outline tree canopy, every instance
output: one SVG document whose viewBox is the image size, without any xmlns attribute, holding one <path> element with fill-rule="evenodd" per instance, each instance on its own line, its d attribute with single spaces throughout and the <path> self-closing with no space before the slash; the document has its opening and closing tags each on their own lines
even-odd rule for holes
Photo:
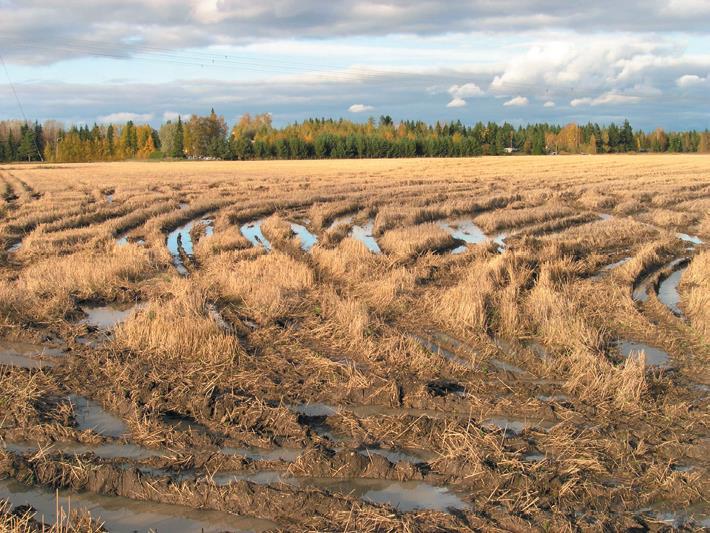
<svg viewBox="0 0 710 533">
<path fill-rule="evenodd" d="M 193 115 L 187 120 L 167 121 L 157 131 L 149 125 L 121 124 L 73 126 L 66 128 L 56 121 L 48 121 L 43 124 L 12 120 L 0 121 L 0 161 L 37 161 L 41 155 L 46 161 L 71 162 L 158 158 L 229 159 L 387 158 L 406 157 L 456 157 L 518 153 L 538 155 L 553 153 L 690 152 L 710 152 L 710 131 L 667 132 L 659 128 L 650 133 L 633 129 L 628 120 L 619 125 L 613 123 L 602 126 L 596 123 L 559 125 L 539 123 L 516 127 L 508 123 L 498 124 L 493 122 L 465 125 L 460 121 L 430 124 L 419 121 L 394 121 L 389 115 L 359 123 L 341 119 L 315 118 L 275 128 L 269 114 L 243 115 L 230 130 L 224 118 L 213 110 L 206 116 Z"/>
</svg>

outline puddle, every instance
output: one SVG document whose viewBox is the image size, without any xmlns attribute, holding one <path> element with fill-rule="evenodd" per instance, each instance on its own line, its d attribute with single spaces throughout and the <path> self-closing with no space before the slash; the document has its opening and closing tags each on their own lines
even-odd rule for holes
<svg viewBox="0 0 710 533">
<path fill-rule="evenodd" d="M 251 447 L 247 448 L 237 448 L 226 446 L 219 451 L 225 455 L 239 455 L 253 460 L 274 461 L 283 461 L 292 462 L 296 460 L 303 450 L 294 448 L 283 448 L 267 449 Z"/>
<path fill-rule="evenodd" d="M 343 479 L 331 478 L 307 478 L 289 477 L 280 472 L 265 471 L 254 474 L 218 474 L 213 477 L 218 484 L 225 484 L 231 481 L 242 479 L 261 484 L 275 484 L 280 482 L 300 487 L 313 487 L 332 492 L 344 493 L 377 504 L 388 504 L 403 512 L 419 509 L 427 509 L 445 511 L 449 509 L 465 509 L 469 506 L 455 494 L 446 488 L 438 487 L 422 482 L 402 482 L 387 480 L 356 478 Z"/>
<path fill-rule="evenodd" d="M 604 266 L 597 273 L 592 276 L 592 279 L 597 279 L 602 278 L 604 274 L 617 268 L 628 262 L 633 257 L 628 256 L 619 260 Z"/>
<path fill-rule="evenodd" d="M 12 253 L 16 252 L 20 249 L 22 245 L 22 241 L 19 241 L 19 242 L 12 244 L 7 250 L 8 253 Z"/>
<path fill-rule="evenodd" d="M 87 317 L 80 322 L 99 328 L 103 330 L 108 330 L 125 321 L 136 311 L 139 309 L 140 305 L 135 303 L 130 303 L 126 304 L 111 304 L 104 306 L 91 306 L 85 305 L 80 307 Z"/>
<path fill-rule="evenodd" d="M 539 452 L 531 452 L 529 453 L 528 453 L 523 456 L 523 460 L 529 462 L 540 462 L 546 459 L 546 455 Z"/>
<path fill-rule="evenodd" d="M 535 397 L 541 401 L 548 402 L 566 402 L 570 401 L 570 396 L 563 394 L 558 394 L 546 395 L 540 394 Z"/>
<path fill-rule="evenodd" d="M 260 485 L 274 485 L 280 483 L 284 483 L 293 485 L 293 478 L 286 476 L 283 472 L 277 471 L 262 471 L 254 473 L 221 473 L 215 474 L 212 478 L 216 485 L 221 486 L 227 485 L 233 481 L 244 480 Z"/>
<path fill-rule="evenodd" d="M 308 252 L 317 242 L 317 237 L 308 230 L 308 229 L 301 225 L 294 223 L 290 224 L 292 230 L 300 240 L 300 245 L 302 250 Z"/>
<path fill-rule="evenodd" d="M 682 316 L 682 312 L 678 305 L 680 302 L 680 296 L 678 292 L 678 285 L 683 274 L 687 268 L 687 266 L 673 272 L 659 284 L 658 293 L 658 299 L 669 308 L 672 312 L 678 316 Z"/>
<path fill-rule="evenodd" d="M 525 375 L 529 373 L 524 370 L 512 364 L 506 362 L 498 358 L 491 358 L 490 363 L 498 369 L 520 375 Z M 493 343 L 500 351 L 509 356 L 514 356 L 517 350 L 516 346 L 507 340 L 496 336 L 492 338 Z M 540 357 L 544 358 L 546 354 L 545 348 L 533 341 L 530 349 L 539 356 L 538 350 L 542 350 L 543 356 Z"/>
<path fill-rule="evenodd" d="M 647 366 L 654 366 L 667 367 L 669 363 L 669 355 L 664 351 L 644 343 L 633 341 L 622 341 L 619 345 L 619 349 L 622 355 L 626 358 L 633 354 L 637 354 L 642 351 L 645 353 L 646 363 Z"/>
<path fill-rule="evenodd" d="M 253 518 L 236 516 L 223 512 L 195 509 L 183 506 L 136 500 L 123 497 L 98 495 L 89 493 L 75 493 L 64 490 L 58 490 L 59 501 L 57 501 L 54 488 L 50 490 L 39 487 L 30 487 L 11 480 L 1 480 L 0 485 L 0 499 L 8 499 L 13 506 L 30 505 L 37 511 L 37 518 L 44 517 L 44 521 L 54 524 L 57 517 L 58 504 L 64 508 L 66 514 L 67 509 L 84 509 L 90 512 L 93 517 L 104 522 L 107 530 L 121 532 L 152 531 L 182 533 L 198 531 L 213 533 L 225 531 L 251 531 L 260 532 L 278 527 L 270 521 Z"/>
<path fill-rule="evenodd" d="M 74 414 L 78 429 L 82 431 L 90 429 L 103 436 L 110 437 L 122 437 L 127 431 L 127 426 L 121 419 L 105 411 L 98 403 L 80 396 L 72 394 L 69 399 L 74 408 Z"/>
<path fill-rule="evenodd" d="M 606 213 L 598 213 L 599 218 L 603 221 L 607 221 L 613 219 L 614 217 L 613 215 Z"/>
<path fill-rule="evenodd" d="M 531 351 L 538 357 L 543 360 L 547 359 L 548 355 L 547 349 L 541 344 L 535 341 L 527 341 L 522 344 Z"/>
<path fill-rule="evenodd" d="M 213 220 L 209 218 L 200 218 L 188 222 L 169 233 L 166 242 L 167 247 L 173 258 L 173 262 L 176 268 L 181 275 L 187 275 L 188 272 L 182 261 L 181 254 L 181 250 L 189 257 L 193 257 L 193 246 L 192 237 L 190 233 L 195 224 L 200 223 L 205 224 L 205 230 L 204 237 L 208 237 L 212 235 L 214 230 L 213 225 Z"/>
<path fill-rule="evenodd" d="M 632 297 L 635 302 L 646 302 L 648 298 L 648 294 L 647 292 L 648 288 L 646 283 L 642 283 L 634 289 L 633 294 L 632 292 Z"/>
<path fill-rule="evenodd" d="M 639 282 L 634 289 L 632 293 L 632 297 L 635 302 L 646 302 L 648 299 L 648 292 L 650 288 L 650 280 L 653 278 L 654 274 L 652 273 Z M 682 262 L 687 261 L 687 258 L 679 258 L 672 261 L 667 265 L 662 268 L 666 269 L 673 269 Z"/>
<path fill-rule="evenodd" d="M 445 222 L 439 222 L 439 226 L 449 232 L 453 238 L 461 240 L 469 244 L 479 244 L 487 241 L 488 238 L 479 227 L 474 224 L 470 219 L 459 219 L 451 223 Z M 462 245 L 453 249 L 451 253 L 456 254 L 465 252 L 468 248 L 467 245 Z"/>
<path fill-rule="evenodd" d="M 649 279 L 645 278 L 634 288 L 632 294 L 632 298 L 634 302 L 646 302 L 648 299 Z"/>
<path fill-rule="evenodd" d="M 506 362 L 497 358 L 491 358 L 490 363 L 495 367 L 500 370 L 507 371 L 515 374 L 522 375 L 528 374 L 526 371 L 516 366 Z"/>
<path fill-rule="evenodd" d="M 463 359 L 436 343 L 428 339 L 417 336 L 411 336 L 424 347 L 433 353 L 444 356 L 447 359 L 459 365 L 471 369 L 475 371 L 476 367 L 473 362 Z M 523 369 L 497 358 L 490 358 L 488 362 L 499 370 L 511 372 L 520 375 L 529 375 L 529 373 Z M 434 333 L 433 336 L 439 340 L 451 344 L 454 348 L 459 349 L 465 348 L 465 345 L 459 341 L 443 333 Z M 494 344 L 502 351 L 506 353 L 515 353 L 513 345 L 501 338 L 495 337 L 493 340 Z M 542 358 L 546 357 L 546 351 L 544 347 L 534 341 L 529 343 L 528 347 L 537 355 Z"/>
<path fill-rule="evenodd" d="M 614 269 L 626 263 L 633 258 L 629 256 L 628 256 L 609 264 L 603 267 L 602 270 L 607 271 L 613 270 Z"/>
<path fill-rule="evenodd" d="M 412 335 L 411 338 L 418 342 L 422 346 L 433 354 L 442 356 L 460 366 L 475 370 L 475 366 L 473 362 L 461 358 L 450 351 L 442 347 L 436 343 L 426 338 L 415 335 Z"/>
<path fill-rule="evenodd" d="M 336 407 L 321 403 L 309 403 L 305 404 L 301 404 L 288 407 L 298 414 L 310 417 L 324 417 L 336 415 L 338 411 Z"/>
<path fill-rule="evenodd" d="M 463 413 L 458 413 L 451 411 L 446 412 L 429 409 L 425 409 L 402 407 L 390 407 L 375 405 L 361 405 L 359 406 L 346 406 L 342 407 L 342 411 L 348 411 L 359 417 L 363 418 L 381 416 L 400 416 L 423 417 L 438 419 L 444 419 L 454 415 L 467 416 Z"/>
<path fill-rule="evenodd" d="M 20 342 L 4 341 L 0 340 L 0 364 L 4 365 L 20 367 L 30 369 L 35 369 L 54 366 L 55 362 L 48 358 L 61 357 L 65 355 L 59 348 L 49 348 L 39 345 Z"/>
<path fill-rule="evenodd" d="M 376 504 L 388 504 L 403 512 L 411 511 L 417 509 L 427 509 L 444 511 L 448 509 L 465 509 L 469 506 L 455 494 L 444 487 L 438 487 L 422 482 L 399 482 L 387 480 L 364 479 L 360 478 L 339 480 L 330 478 L 314 478 L 300 481 L 299 485 L 313 486 L 330 491 L 342 492 Z"/>
<path fill-rule="evenodd" d="M 502 253 L 505 250 L 506 246 L 505 240 L 508 236 L 508 234 L 504 232 L 497 235 L 493 238 L 493 242 L 499 245 L 497 249 L 498 253 Z"/>
<path fill-rule="evenodd" d="M 114 203 L 113 202 L 114 195 L 111 193 L 112 194 L 107 194 L 105 195 L 106 201 L 110 204 Z"/>
<path fill-rule="evenodd" d="M 181 210 L 187 209 L 189 207 L 189 203 L 185 202 L 181 202 L 178 204 L 178 208 Z"/>
<path fill-rule="evenodd" d="M 482 424 L 484 426 L 502 429 L 506 435 L 518 435 L 528 428 L 536 426 L 535 425 L 526 420 L 511 418 L 500 416 L 495 416 L 485 420 Z"/>
<path fill-rule="evenodd" d="M 289 408 L 295 412 L 304 416 L 318 418 L 332 416 L 342 412 L 348 412 L 358 417 L 363 418 L 379 416 L 412 416 L 416 417 L 423 416 L 431 418 L 445 418 L 447 413 L 430 409 L 422 409 L 402 407 L 392 407 L 377 405 L 355 405 L 333 406 L 326 404 L 316 403 L 289 406 Z"/>
<path fill-rule="evenodd" d="M 697 468 L 696 466 L 692 465 L 683 465 L 677 464 L 672 466 L 672 471 L 677 472 L 689 472 Z"/>
<path fill-rule="evenodd" d="M 694 245 L 699 245 L 703 244 L 703 240 L 698 237 L 699 236 L 694 236 L 683 233 L 676 233 L 676 236 L 680 239 L 686 242 L 688 242 Z"/>
<path fill-rule="evenodd" d="M 433 460 L 436 456 L 436 453 L 421 449 L 385 449 L 381 448 L 365 447 L 365 448 L 357 450 L 361 455 L 368 456 L 372 454 L 381 455 L 393 463 L 404 462 L 414 464 L 425 463 Z"/>
<path fill-rule="evenodd" d="M 240 229 L 241 234 L 254 246 L 259 247 L 263 247 L 266 251 L 271 251 L 271 244 L 265 237 L 262 232 L 261 227 L 263 219 L 242 225 Z"/>
<path fill-rule="evenodd" d="M 135 244 L 139 246 L 145 246 L 145 240 L 141 238 L 129 238 L 128 234 L 122 234 L 116 238 L 116 244 L 119 246 L 124 246 L 130 243 Z"/>
<path fill-rule="evenodd" d="M 374 222 L 371 218 L 364 226 L 356 225 L 353 226 L 350 234 L 352 238 L 361 241 L 372 253 L 380 254 L 381 250 L 375 238 L 372 233 L 374 224 Z"/>
<path fill-rule="evenodd" d="M 696 505 L 683 509 L 678 509 L 676 505 L 664 502 L 661 502 L 651 507 L 640 510 L 645 516 L 650 516 L 655 520 L 663 523 L 675 529 L 689 530 L 695 527 L 706 529 L 710 528 L 710 514 L 705 506 L 700 505 Z"/>
</svg>

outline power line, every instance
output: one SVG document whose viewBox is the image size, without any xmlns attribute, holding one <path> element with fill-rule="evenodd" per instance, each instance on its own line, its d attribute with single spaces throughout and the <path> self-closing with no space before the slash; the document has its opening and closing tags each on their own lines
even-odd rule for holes
<svg viewBox="0 0 710 533">
<path fill-rule="evenodd" d="M 322 69 L 342 69 L 347 67 L 326 64 L 318 64 L 301 61 L 288 61 L 266 58 L 257 59 L 243 55 L 231 54 L 220 54 L 200 51 L 180 52 L 170 48 L 136 43 L 130 43 L 125 45 L 132 53 L 150 55 L 154 57 L 142 57 L 116 51 L 116 44 L 85 39 L 73 39 L 54 46 L 42 45 L 35 43 L 23 43 L 23 45 L 54 50 L 59 49 L 91 56 L 120 60 L 150 61 L 171 64 L 256 72 L 271 74 L 286 73 L 299 74 L 328 82 L 338 82 L 380 80 L 387 76 L 397 76 L 398 80 L 417 79 L 436 76 L 450 80 L 470 81 L 473 75 L 451 72 L 441 73 L 423 72 L 417 73 L 392 69 L 387 70 L 367 67 L 348 67 L 351 72 L 323 72 Z M 489 95 L 512 95 L 515 90 L 535 91 L 537 97 L 551 98 L 560 97 L 588 97 L 589 92 L 598 90 L 581 91 L 577 86 L 559 86 L 551 87 L 545 84 L 500 80 L 500 86 L 488 89 Z M 604 96 L 651 99 L 663 102 L 664 95 L 632 94 L 616 90 L 606 91 L 602 89 Z M 681 100 L 690 102 L 695 101 L 707 102 L 707 98 L 684 95 Z M 320 70 L 302 70 L 299 65 Z"/>
<path fill-rule="evenodd" d="M 380 79 L 385 76 L 396 75 L 402 78 L 421 76 L 422 74 L 405 71 L 375 69 L 369 68 L 355 68 L 353 72 L 324 72 L 320 70 L 304 70 L 292 64 L 287 66 L 273 65 L 263 62 L 247 62 L 242 60 L 226 59 L 221 59 L 217 57 L 202 58 L 182 53 L 155 52 L 148 48 L 143 51 L 138 47 L 137 53 L 150 55 L 154 57 L 142 57 L 138 55 L 127 55 L 108 47 L 93 43 L 78 45 L 68 43 L 49 46 L 31 42 L 21 43 L 13 41 L 16 49 L 20 43 L 24 47 L 66 51 L 79 53 L 83 55 L 120 60 L 127 60 L 150 61 L 199 67 L 212 67 L 230 70 L 258 72 L 272 74 L 285 73 L 306 75 L 317 78 L 322 78 L 326 81 L 355 81 L 371 79 Z M 470 76 L 451 74 L 449 78 L 469 80 Z M 325 64 L 316 68 L 329 68 Z"/>
<path fill-rule="evenodd" d="M 51 47 L 35 43 L 21 43 L 25 46 L 43 49 L 63 50 L 101 58 L 183 65 L 204 68 L 214 68 L 239 71 L 247 71 L 273 74 L 291 70 L 288 74 L 297 74 L 329 82 L 386 81 L 385 76 L 397 76 L 397 81 L 438 77 L 451 81 L 470 81 L 475 74 L 464 74 L 456 71 L 454 67 L 444 72 L 418 72 L 364 68 L 361 67 L 352 72 L 339 72 L 305 71 L 294 66 L 286 67 L 278 67 L 264 63 L 220 59 L 216 56 L 204 54 L 208 61 L 190 54 L 154 52 L 148 50 L 168 50 L 155 47 L 137 46 L 138 52 L 148 54 L 153 57 L 130 56 L 118 51 L 111 51 L 99 43 L 87 42 L 81 45 L 75 45 L 70 42 Z M 493 96 L 502 96 L 511 95 L 517 90 L 534 91 L 537 97 L 551 98 L 587 96 L 590 91 L 581 92 L 577 86 L 551 87 L 541 84 L 502 80 L 499 87 L 489 88 L 488 93 Z M 604 91 L 604 95 L 628 98 L 661 99 L 662 95 L 639 95 L 616 91 Z M 707 100 L 685 95 L 682 99 L 687 101 Z"/>
<path fill-rule="evenodd" d="M 13 94 L 14 94 L 15 99 L 26 126 L 29 127 L 29 121 L 28 121 L 22 105 L 14 85 L 11 78 L 2 54 L 0 54 L 0 62 L 1 62 Z M 32 135 L 35 147 L 37 151 L 40 161 L 44 162 L 37 140 L 36 135 Z"/>
<path fill-rule="evenodd" d="M 259 72 L 268 74 L 291 73 L 334 82 L 348 82 L 381 80 L 387 76 L 396 76 L 398 80 L 419 79 L 426 77 L 438 77 L 454 81 L 471 81 L 472 74 L 457 73 L 454 66 L 447 72 L 414 72 L 391 69 L 387 70 L 361 67 L 348 67 L 352 72 L 324 72 L 320 70 L 305 70 L 298 68 L 294 62 L 289 65 L 271 65 L 267 63 L 274 60 L 245 61 L 232 55 L 219 56 L 211 54 L 197 52 L 183 53 L 153 46 L 137 45 L 132 48 L 139 54 L 147 54 L 153 57 L 142 57 L 138 55 L 129 55 L 116 50 L 112 44 L 89 41 L 68 41 L 51 47 L 33 42 L 19 43 L 15 40 L 11 44 L 43 49 L 60 50 L 91 56 L 119 60 L 150 61 L 168 64 L 226 69 L 227 70 Z M 550 91 L 551 88 L 532 83 L 502 81 L 499 94 L 504 95 L 510 90 L 520 89 L 540 91 L 545 87 L 545 97 L 580 95 L 575 86 L 558 87 Z M 318 65 L 300 62 L 301 65 L 322 69 L 327 68 L 342 69 L 342 66 Z M 607 92 L 606 94 L 622 96 L 635 96 L 622 93 Z"/>
</svg>

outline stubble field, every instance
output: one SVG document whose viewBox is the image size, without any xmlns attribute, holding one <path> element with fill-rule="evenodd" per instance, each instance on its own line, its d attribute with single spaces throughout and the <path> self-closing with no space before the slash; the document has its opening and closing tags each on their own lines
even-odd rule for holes
<svg viewBox="0 0 710 533">
<path fill-rule="evenodd" d="M 439 160 L 128 163 L 0 167 L 0 501 L 0 530 L 33 531 L 45 524 L 77 530 L 166 530 L 468 531 L 694 530 L 710 526 L 708 401 L 710 341 L 710 156 L 625 156 L 511 157 Z"/>
</svg>

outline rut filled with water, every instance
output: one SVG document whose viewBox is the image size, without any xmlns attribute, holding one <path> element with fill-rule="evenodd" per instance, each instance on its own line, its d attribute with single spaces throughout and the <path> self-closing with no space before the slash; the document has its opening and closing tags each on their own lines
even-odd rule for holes
<svg viewBox="0 0 710 533">
<path fill-rule="evenodd" d="M 197 223 L 204 225 L 204 233 L 203 237 L 210 237 L 213 233 L 213 219 L 200 217 L 189 222 L 177 228 L 169 233 L 166 240 L 167 247 L 173 259 L 173 263 L 176 269 L 181 275 L 186 276 L 189 272 L 184 263 L 183 259 L 183 255 L 191 259 L 194 255 L 192 236 L 193 229 Z"/>
</svg>

